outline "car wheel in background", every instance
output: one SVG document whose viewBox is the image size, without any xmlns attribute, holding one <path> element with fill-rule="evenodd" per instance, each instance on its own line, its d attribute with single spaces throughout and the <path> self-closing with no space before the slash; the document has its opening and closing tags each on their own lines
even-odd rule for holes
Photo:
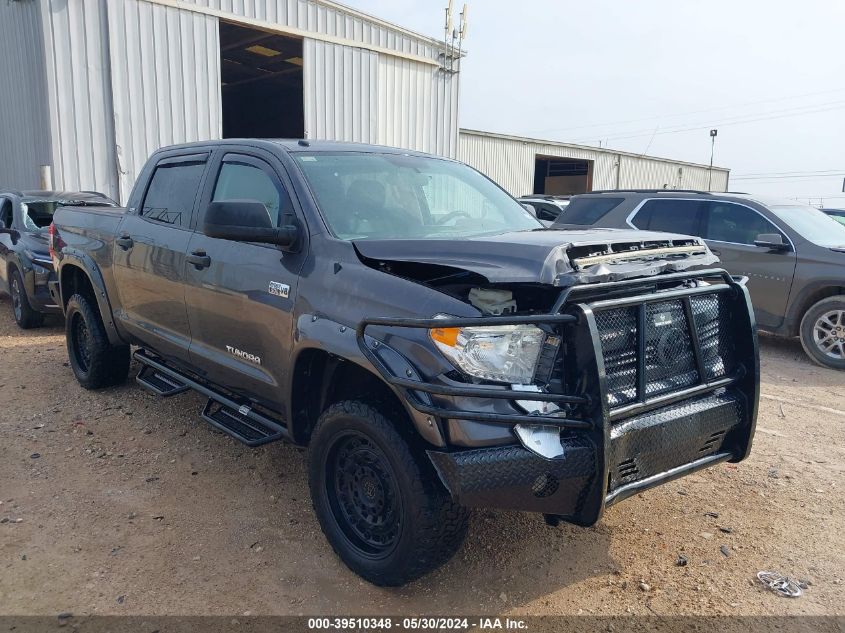
<svg viewBox="0 0 845 633">
<path fill-rule="evenodd" d="M 840 295 L 821 300 L 812 306 L 803 317 L 800 328 L 800 337 L 803 348 L 813 361 L 823 366 L 838 369 L 845 369 L 845 296 Z"/>
<path fill-rule="evenodd" d="M 66 338 L 70 365 L 79 383 L 86 389 L 96 389 L 115 385 L 125 381 L 128 374 L 130 362 L 130 350 L 128 345 L 112 345 L 109 341 L 97 307 L 85 295 L 75 294 L 69 299 L 66 310 Z"/>
<path fill-rule="evenodd" d="M 11 304 L 14 318 L 18 326 L 23 329 L 29 329 L 39 327 L 43 324 L 43 315 L 32 308 L 29 302 L 22 277 L 17 270 L 13 270 L 9 278 L 9 284 Z"/>
<path fill-rule="evenodd" d="M 308 459 L 309 482 L 313 505 L 323 532 L 336 553 L 350 569 L 370 582 L 382 586 L 399 586 L 420 577 L 449 560 L 460 547 L 466 534 L 468 511 L 453 502 L 422 450 L 413 451 L 392 422 L 366 402 L 344 401 L 331 406 L 321 415 L 310 441 Z"/>
</svg>

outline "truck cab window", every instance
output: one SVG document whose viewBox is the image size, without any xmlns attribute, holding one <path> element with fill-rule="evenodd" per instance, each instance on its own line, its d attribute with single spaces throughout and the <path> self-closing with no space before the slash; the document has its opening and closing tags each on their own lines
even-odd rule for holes
<svg viewBox="0 0 845 633">
<path fill-rule="evenodd" d="M 263 169 L 256 166 L 233 162 L 227 162 L 221 167 L 213 195 L 213 201 L 240 200 L 256 200 L 264 204 L 274 226 L 279 226 L 282 214 L 291 213 L 291 205 L 288 195 L 278 182 Z"/>
<path fill-rule="evenodd" d="M 142 207 L 141 215 L 151 220 L 186 228 L 190 225 L 191 214 L 201 178 L 205 168 L 205 163 L 193 162 L 158 165 L 151 179 Z"/>
</svg>

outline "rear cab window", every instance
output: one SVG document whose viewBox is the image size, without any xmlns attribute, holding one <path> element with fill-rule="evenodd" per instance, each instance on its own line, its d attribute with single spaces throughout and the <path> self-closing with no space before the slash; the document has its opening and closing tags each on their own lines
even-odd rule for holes
<svg viewBox="0 0 845 633">
<path fill-rule="evenodd" d="M 594 224 L 623 202 L 625 198 L 608 198 L 602 197 L 574 198 L 560 215 L 556 223 L 565 224 L 571 224 L 587 226 Z"/>
<path fill-rule="evenodd" d="M 141 208 L 140 215 L 146 219 L 187 229 L 190 227 L 191 216 L 195 200 L 206 165 L 207 154 L 184 157 L 165 158 L 157 164 L 150 180 Z"/>
</svg>

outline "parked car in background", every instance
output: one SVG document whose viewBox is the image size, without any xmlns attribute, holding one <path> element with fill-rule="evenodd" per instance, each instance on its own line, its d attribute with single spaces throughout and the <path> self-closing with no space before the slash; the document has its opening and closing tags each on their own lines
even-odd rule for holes
<svg viewBox="0 0 845 633">
<path fill-rule="evenodd" d="M 822 208 L 820 210 L 840 223 L 845 225 L 845 209 L 840 209 Z"/>
<path fill-rule="evenodd" d="M 564 196 L 542 195 L 538 194 L 534 195 L 523 196 L 517 199 L 522 204 L 529 205 L 534 208 L 536 217 L 542 222 L 546 223 L 550 223 L 555 221 L 563 210 L 568 206 L 571 196 Z"/>
<path fill-rule="evenodd" d="M 739 462 L 748 455 L 754 433 L 759 389 L 757 342 L 747 290 L 722 270 L 700 270 L 717 260 L 699 238 L 632 231 L 550 231 L 492 181 L 462 163 L 401 149 L 325 141 L 224 140 L 163 148 L 150 157 L 129 197 L 127 210 L 63 207 L 53 220 L 52 251 L 59 281 L 50 288 L 65 313 L 70 366 L 81 386 L 91 389 L 117 384 L 128 376 L 132 343 L 141 369 L 136 380 L 162 397 L 192 389 L 208 398 L 202 418 L 250 447 L 284 439 L 308 446 L 308 475 L 314 511 L 331 546 L 350 568 L 374 584 L 399 586 L 441 565 L 459 549 L 467 528 L 467 507 L 506 508 L 542 513 L 548 523 L 595 524 L 608 506 L 651 487 L 723 461 Z"/>
<path fill-rule="evenodd" d="M 626 228 L 687 234 L 702 237 L 730 274 L 747 276 L 759 329 L 785 336 L 799 336 L 806 353 L 819 364 L 845 370 L 845 227 L 815 208 L 792 201 L 767 199 L 747 194 L 719 194 L 694 191 L 634 190 L 594 192 L 573 197 L 565 214 L 553 226 L 557 228 L 588 226 Z"/>
<path fill-rule="evenodd" d="M 47 232 L 56 209 L 62 205 L 91 206 L 117 206 L 115 202 L 102 194 L 94 192 L 22 191 L 0 190 L 0 290 L 10 295 L 14 319 L 21 328 L 26 329 L 41 326 L 45 314 L 61 314 L 61 308 L 51 300 L 48 290 L 48 282 L 54 278 L 52 261 L 48 249 Z"/>
</svg>

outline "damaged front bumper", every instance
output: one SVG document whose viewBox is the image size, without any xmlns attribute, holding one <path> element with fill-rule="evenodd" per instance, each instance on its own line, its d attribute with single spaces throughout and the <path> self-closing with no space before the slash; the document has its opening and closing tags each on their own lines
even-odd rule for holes
<svg viewBox="0 0 845 633">
<path fill-rule="evenodd" d="M 539 512 L 585 526 L 597 522 L 606 506 L 649 488 L 722 461 L 739 461 L 748 455 L 753 436 L 758 403 L 759 371 L 756 335 L 748 294 L 742 284 L 720 269 L 670 274 L 653 278 L 577 286 L 563 290 L 548 315 L 445 320 L 375 319 L 364 321 L 357 330 L 360 349 L 388 382 L 403 391 L 411 408 L 455 425 L 479 423 L 501 425 L 511 430 L 515 424 L 553 426 L 559 430 L 562 455 L 553 459 L 545 458 L 519 444 L 478 448 L 428 451 L 430 459 L 455 501 L 467 506 L 505 508 Z M 560 337 L 563 342 L 539 394 L 488 385 L 423 382 L 414 371 L 398 376 L 384 353 L 394 353 L 366 335 L 367 326 L 424 328 L 470 326 L 477 321 L 486 325 L 532 323 Z M 512 403 L 527 399 L 558 404 L 560 412 L 551 415 L 525 414 Z"/>
</svg>

